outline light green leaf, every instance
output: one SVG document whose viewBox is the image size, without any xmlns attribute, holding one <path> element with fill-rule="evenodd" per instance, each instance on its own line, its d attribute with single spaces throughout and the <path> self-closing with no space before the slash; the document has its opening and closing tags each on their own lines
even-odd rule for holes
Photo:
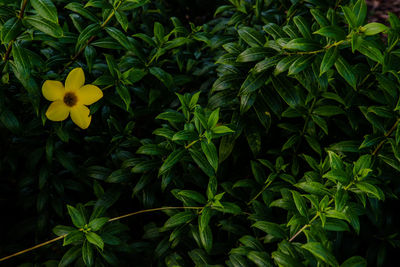
<svg viewBox="0 0 400 267">
<path fill-rule="evenodd" d="M 305 244 L 301 247 L 312 253 L 315 257 L 331 266 L 339 266 L 339 265 L 336 259 L 331 252 L 324 247 L 321 243 L 317 242 L 309 242 Z"/>
</svg>

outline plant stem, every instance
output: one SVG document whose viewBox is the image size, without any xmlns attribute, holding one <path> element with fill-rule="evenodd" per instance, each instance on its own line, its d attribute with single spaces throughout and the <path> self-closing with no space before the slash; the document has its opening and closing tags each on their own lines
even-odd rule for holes
<svg viewBox="0 0 400 267">
<path fill-rule="evenodd" d="M 11 258 L 25 253 L 30 251 L 41 247 L 59 240 L 65 237 L 68 234 L 64 234 L 64 235 L 58 237 L 42 243 L 34 246 L 30 248 L 23 250 L 8 256 L 4 257 L 0 259 L 0 262 Z"/>
<path fill-rule="evenodd" d="M 289 239 L 289 242 L 291 242 L 302 232 L 308 227 L 312 225 L 310 224 L 319 217 L 318 212 L 310 221 L 309 223 L 305 225 L 298 231 Z M 352 181 L 346 187 L 342 188 L 346 191 L 354 184 L 354 181 Z M 334 202 L 334 201 L 333 197 L 328 203 L 327 207 L 328 206 Z"/>
<path fill-rule="evenodd" d="M 77 59 L 83 52 L 88 45 L 94 40 L 96 36 L 91 36 L 86 43 L 80 49 L 71 59 L 62 69 L 63 70 L 59 71 L 59 74 L 63 73 L 70 65 L 74 63 Z M 103 29 L 109 22 L 115 14 L 115 13 L 118 9 L 124 0 L 123 0 L 118 3 L 118 4 L 111 12 L 104 22 L 100 25 L 101 29 Z"/>
<path fill-rule="evenodd" d="M 400 121 L 398 118 L 390 130 L 384 134 L 385 139 L 380 142 L 376 148 L 372 153 L 373 156 L 377 155 L 380 150 L 383 146 L 387 140 L 387 136 L 388 138 L 396 129 Z"/>
<path fill-rule="evenodd" d="M 288 52 L 284 54 L 289 55 L 307 55 L 316 54 L 324 52 L 329 49 L 333 47 L 334 47 L 338 46 L 346 41 L 349 41 L 346 39 L 344 40 L 338 41 L 326 46 L 319 50 L 312 51 L 298 52 Z"/>
<path fill-rule="evenodd" d="M 247 203 L 247 205 L 249 205 L 259 197 L 268 187 L 272 182 L 273 181 L 269 181 L 260 192 Z"/>
<path fill-rule="evenodd" d="M 130 213 L 120 216 L 109 219 L 108 222 L 116 221 L 121 219 L 139 214 L 157 211 L 167 210 L 178 209 L 189 209 L 194 210 L 203 209 L 203 207 L 159 207 L 161 208 L 157 208 L 142 210 Z M 39 244 L 27 249 L 18 252 L 2 258 L 0 258 L 0 262 L 1 262 L 14 257 L 25 253 L 36 249 L 41 247 L 52 243 L 64 238 L 68 234 L 65 234 L 58 237 Z"/>
<path fill-rule="evenodd" d="M 5 54 L 3 58 L 4 61 L 7 61 L 9 58 L 12 48 L 12 46 L 14 42 L 17 37 L 14 38 L 14 39 L 9 42 L 11 43 L 9 43 Z M 21 9 L 18 15 L 18 20 L 21 20 L 24 16 L 24 12 L 26 7 L 28 3 L 28 0 L 24 0 L 22 4 Z"/>
</svg>

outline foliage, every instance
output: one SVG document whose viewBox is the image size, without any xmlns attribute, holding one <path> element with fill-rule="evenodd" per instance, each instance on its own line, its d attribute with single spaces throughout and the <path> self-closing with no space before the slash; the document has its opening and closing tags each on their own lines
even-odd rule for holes
<svg viewBox="0 0 400 267">
<path fill-rule="evenodd" d="M 64 241 L 8 260 L 12 266 L 120 266 L 157 266 L 387 266 L 394 262 L 395 252 L 400 248 L 398 207 L 400 160 L 399 91 L 400 19 L 389 13 L 388 25 L 368 22 L 365 0 L 232 0 L 210 1 L 106 0 L 71 1 L 53 0 L 0 1 L 1 78 L 0 101 L 0 201 L 3 222 L 0 255 L 5 256 L 51 238 L 51 231 Z M 76 127 L 71 120 L 56 122 L 47 120 L 46 113 L 49 104 L 40 93 L 45 80 L 63 81 L 73 68 L 83 68 L 87 82 L 102 89 L 104 96 L 90 107 L 91 123 L 87 131 Z M 129 212 L 166 207 L 129 218 L 118 217 Z"/>
</svg>

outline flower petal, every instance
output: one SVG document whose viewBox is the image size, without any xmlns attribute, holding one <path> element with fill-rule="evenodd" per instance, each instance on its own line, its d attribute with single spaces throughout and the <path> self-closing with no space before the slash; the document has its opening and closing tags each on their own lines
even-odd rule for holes
<svg viewBox="0 0 400 267">
<path fill-rule="evenodd" d="M 59 81 L 50 80 L 46 80 L 43 85 L 42 88 L 42 93 L 45 98 L 50 101 L 62 100 L 64 95 L 65 90 L 63 84 Z"/>
<path fill-rule="evenodd" d="M 82 87 L 76 91 L 78 98 L 80 103 L 86 105 L 90 105 L 94 103 L 103 97 L 103 93 L 97 86 L 88 84 Z"/>
<path fill-rule="evenodd" d="M 77 105 L 72 108 L 71 109 L 71 117 L 73 122 L 78 126 L 83 129 L 87 129 L 89 127 L 91 120 L 91 116 L 89 116 L 90 111 L 89 108 L 83 105 Z"/>
<path fill-rule="evenodd" d="M 84 85 L 85 79 L 84 73 L 82 69 L 83 68 L 76 68 L 72 70 L 68 75 L 65 82 L 65 87 L 67 91 L 74 91 L 78 89 Z"/>
<path fill-rule="evenodd" d="M 67 119 L 68 115 L 69 115 L 70 109 L 62 100 L 58 100 L 53 102 L 52 102 L 46 112 L 46 116 L 49 120 L 54 121 L 62 121 L 66 119 Z"/>
</svg>

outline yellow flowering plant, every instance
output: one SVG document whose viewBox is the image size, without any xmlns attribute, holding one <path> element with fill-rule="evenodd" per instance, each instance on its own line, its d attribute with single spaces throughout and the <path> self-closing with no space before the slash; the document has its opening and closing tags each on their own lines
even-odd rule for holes
<svg viewBox="0 0 400 267">
<path fill-rule="evenodd" d="M 53 101 L 48 108 L 46 112 L 46 117 L 52 121 L 63 121 L 70 115 L 73 122 L 82 129 L 87 129 L 91 122 L 91 117 L 89 108 L 86 106 L 93 104 L 103 97 L 103 93 L 97 86 L 89 84 L 85 85 L 85 77 L 82 68 L 74 68 L 68 75 L 65 82 L 65 87 L 60 81 L 50 80 L 45 81 L 42 87 L 43 96 L 49 101 Z"/>
</svg>

